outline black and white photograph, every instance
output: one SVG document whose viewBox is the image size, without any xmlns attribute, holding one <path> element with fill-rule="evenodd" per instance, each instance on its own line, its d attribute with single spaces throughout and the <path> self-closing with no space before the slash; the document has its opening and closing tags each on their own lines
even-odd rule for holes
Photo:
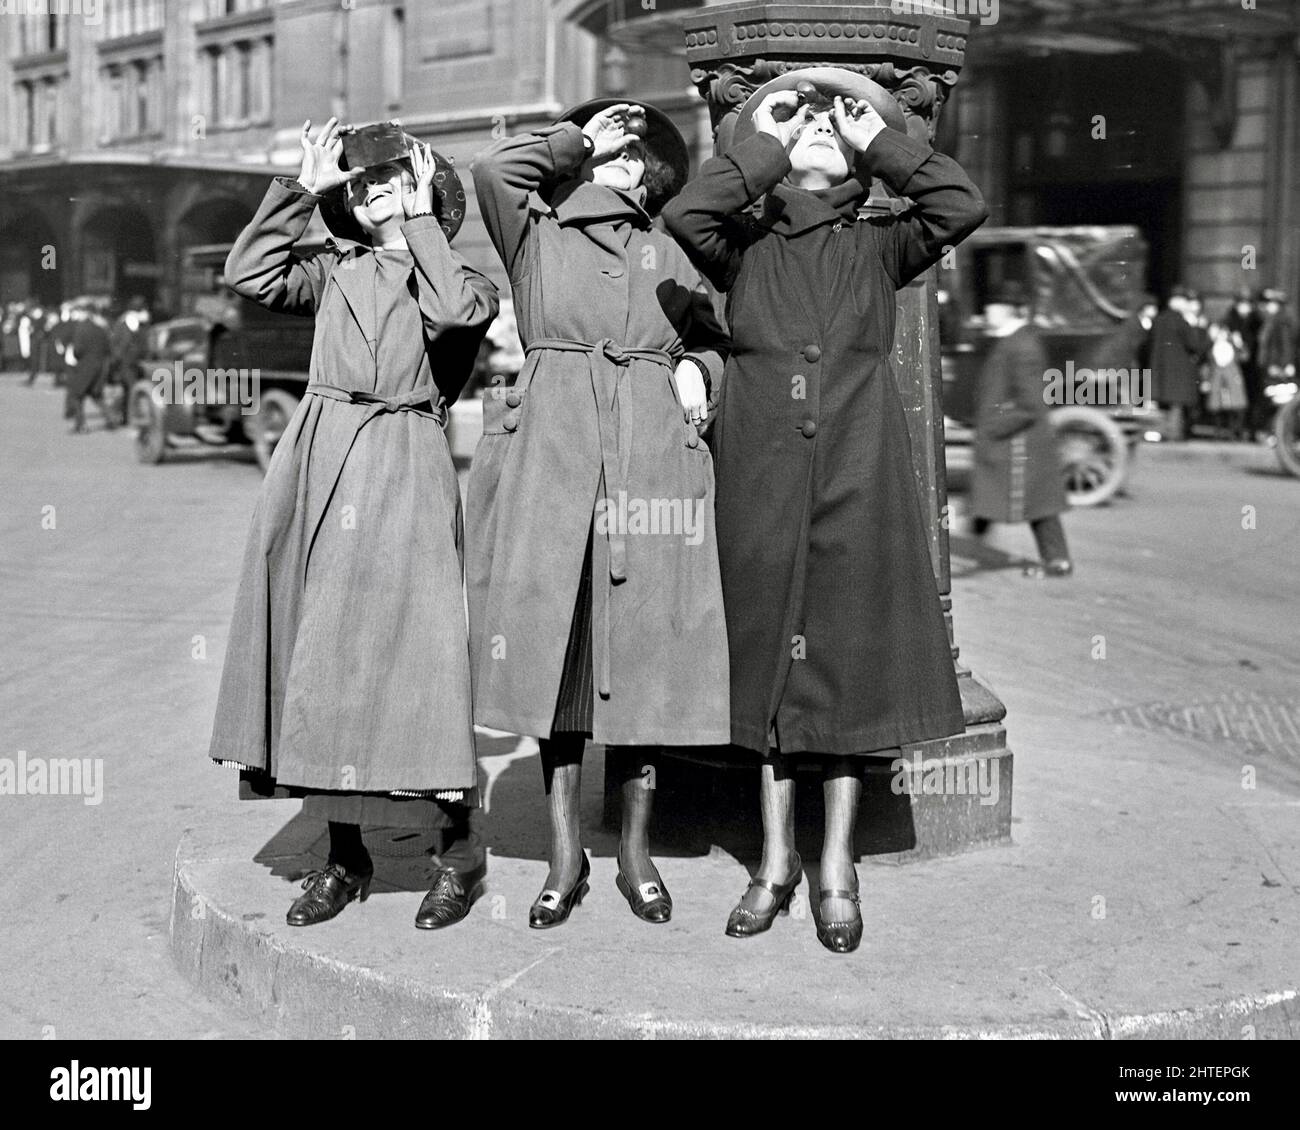
<svg viewBox="0 0 1300 1130">
<path fill-rule="evenodd" d="M 1263 1105 L 1288 1082 L 1277 1046 L 1300 1032 L 1300 0 L 877 0 L 865 4 L 679 0 L 0 0 L 0 1039 L 30 1048 L 3 1073 L 37 1104 L 98 1103 L 141 1111 L 195 1102 L 191 1041 L 275 1044 L 285 1113 L 303 1112 L 373 1070 L 410 1071 L 424 1041 L 869 1041 L 892 1063 L 996 1071 L 1010 1040 L 1083 1111 Z"/>
</svg>

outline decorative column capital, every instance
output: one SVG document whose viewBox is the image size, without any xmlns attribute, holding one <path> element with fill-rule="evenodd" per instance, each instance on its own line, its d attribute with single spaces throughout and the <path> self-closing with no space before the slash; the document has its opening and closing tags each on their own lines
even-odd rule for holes
<svg viewBox="0 0 1300 1130">
<path fill-rule="evenodd" d="M 941 108 L 958 80 L 964 59 L 968 21 L 920 10 L 924 4 L 897 0 L 893 4 L 860 5 L 832 4 L 742 3 L 708 7 L 682 21 L 692 80 L 708 104 L 719 148 L 725 148 L 736 113 L 747 97 L 761 84 L 787 71 L 814 66 L 834 66 L 858 72 L 879 83 L 896 97 L 913 136 L 932 143 Z"/>
</svg>

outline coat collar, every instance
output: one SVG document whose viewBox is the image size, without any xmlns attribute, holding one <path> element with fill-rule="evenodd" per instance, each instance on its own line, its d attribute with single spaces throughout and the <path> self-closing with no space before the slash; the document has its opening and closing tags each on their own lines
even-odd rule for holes
<svg viewBox="0 0 1300 1130">
<path fill-rule="evenodd" d="M 783 183 L 776 186 L 766 196 L 758 218 L 759 222 L 774 232 L 787 237 L 797 235 L 822 225 L 839 221 L 853 223 L 858 209 L 870 191 L 855 177 L 851 177 L 840 184 L 827 189 L 811 192 Z"/>
<path fill-rule="evenodd" d="M 559 185 L 551 196 L 550 208 L 559 224 L 580 226 L 600 222 L 615 223 L 624 219 L 638 227 L 651 227 L 651 219 L 643 207 L 647 192 L 643 185 L 630 194 L 592 182 L 570 179 Z"/>
</svg>

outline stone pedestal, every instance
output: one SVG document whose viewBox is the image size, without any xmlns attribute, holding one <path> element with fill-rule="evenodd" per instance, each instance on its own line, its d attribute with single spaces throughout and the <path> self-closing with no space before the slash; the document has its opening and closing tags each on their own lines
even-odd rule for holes
<svg viewBox="0 0 1300 1130">
<path fill-rule="evenodd" d="M 888 6 L 739 3 L 707 8 L 682 20 L 691 77 L 709 107 L 717 152 L 728 148 L 738 110 L 757 87 L 779 74 L 809 66 L 838 66 L 865 74 L 893 93 L 904 113 L 909 134 L 932 144 L 941 110 L 959 79 L 966 43 L 967 21 L 939 15 L 896 13 Z M 1003 704 L 959 662 L 955 643 L 953 651 L 967 728 L 964 734 L 911 746 L 884 758 L 864 759 L 864 802 L 858 825 L 859 849 L 865 854 L 901 859 L 947 854 L 1010 839 L 1012 755 L 1006 747 Z M 939 266 L 899 292 L 893 367 L 909 423 L 915 480 L 927 521 L 932 563 L 952 641 L 947 502 L 936 284 Z M 656 777 L 656 836 L 704 838 L 749 855 L 760 841 L 756 757 L 718 751 L 709 764 L 668 758 Z M 821 790 L 812 774 L 799 790 L 801 841 L 810 847 L 820 840 Z M 865 208 L 894 214 L 907 203 L 892 200 L 877 186 Z M 617 792 L 606 790 L 606 824 L 617 823 L 619 807 Z"/>
</svg>

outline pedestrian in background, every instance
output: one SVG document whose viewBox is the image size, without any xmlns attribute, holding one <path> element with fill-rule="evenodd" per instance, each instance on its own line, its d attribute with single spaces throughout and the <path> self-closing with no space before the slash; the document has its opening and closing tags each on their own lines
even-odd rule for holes
<svg viewBox="0 0 1300 1130">
<path fill-rule="evenodd" d="M 1295 321 L 1286 306 L 1287 294 L 1278 288 L 1268 288 L 1263 291 L 1262 321 L 1258 342 L 1261 388 L 1267 390 L 1270 386 L 1295 382 L 1296 378 L 1297 351 L 1300 347 L 1300 332 Z M 1264 395 L 1267 411 L 1271 412 L 1273 401 Z M 1267 429 L 1268 420 L 1266 415 L 1261 423 Z"/>
<path fill-rule="evenodd" d="M 456 473 L 443 429 L 448 403 L 459 395 L 498 303 L 495 286 L 451 248 L 437 213 L 445 199 L 433 189 L 435 173 L 448 178 L 450 166 L 393 126 L 363 128 L 360 150 L 376 159 L 343 170 L 338 123 L 333 118 L 312 137 L 304 124 L 299 179 L 277 178 L 226 260 L 225 280 L 238 294 L 277 312 L 316 316 L 309 385 L 273 453 L 253 517 L 226 652 L 209 757 L 240 770 L 251 791 L 302 797 L 304 814 L 329 823 L 329 857 L 325 867 L 309 874 L 285 918 L 292 927 L 322 923 L 367 894 L 374 870 L 360 828 L 377 825 L 452 836 L 415 921 L 423 929 L 448 925 L 463 919 L 486 872 L 485 855 L 469 823 L 468 808 L 477 804 L 477 777 L 462 574 L 462 514 Z M 293 251 L 318 206 L 334 234 L 358 243 L 302 258 Z"/>
<path fill-rule="evenodd" d="M 1062 577 L 1071 574 L 1073 567 L 1060 515 L 1068 508 L 1058 450 L 1044 390 L 1048 359 L 1038 332 L 1032 323 L 1029 298 L 1022 284 L 1010 281 L 997 289 L 985 309 L 986 331 L 995 340 L 979 373 L 972 498 L 973 534 L 982 538 L 994 522 L 1030 523 L 1041 561 L 1024 569 L 1028 577 Z"/>
<path fill-rule="evenodd" d="M 139 363 L 145 355 L 147 347 L 147 329 L 150 319 L 147 301 L 141 296 L 134 296 L 126 309 L 114 322 L 110 336 L 111 354 L 108 381 L 117 399 L 116 406 L 119 420 L 125 425 L 130 388 L 139 376 Z"/>
<path fill-rule="evenodd" d="M 1247 403 L 1244 425 L 1247 438 L 1253 437 L 1256 431 L 1262 427 L 1268 402 L 1263 393 L 1262 373 L 1259 364 L 1259 334 L 1262 322 L 1262 311 L 1259 297 L 1252 294 L 1249 288 L 1243 287 L 1239 291 L 1232 305 L 1225 315 L 1223 324 L 1239 343 L 1237 360 L 1241 370 Z"/>
<path fill-rule="evenodd" d="M 1168 413 L 1168 435 L 1174 441 L 1185 441 L 1189 434 L 1191 414 L 1199 403 L 1200 391 L 1199 366 L 1208 349 L 1208 338 L 1196 323 L 1196 296 L 1181 286 L 1170 293 L 1166 307 L 1156 318 L 1153 325 L 1151 360 L 1155 398 L 1159 406 Z"/>
<path fill-rule="evenodd" d="M 1241 440 L 1246 436 L 1245 422 L 1248 403 L 1246 388 L 1239 359 L 1245 348 L 1240 337 L 1225 325 L 1215 323 L 1210 326 L 1209 333 L 1211 343 L 1205 366 L 1206 406 L 1216 438 Z"/>
<path fill-rule="evenodd" d="M 64 365 L 68 375 L 65 396 L 65 417 L 73 421 L 72 434 L 84 434 L 87 430 L 85 416 L 85 403 L 88 398 L 94 399 L 105 422 L 106 430 L 113 430 L 118 423 L 104 401 L 104 383 L 108 369 L 110 353 L 110 335 L 107 321 L 86 303 L 78 303 L 72 309 L 69 330 L 65 332 Z"/>
</svg>

